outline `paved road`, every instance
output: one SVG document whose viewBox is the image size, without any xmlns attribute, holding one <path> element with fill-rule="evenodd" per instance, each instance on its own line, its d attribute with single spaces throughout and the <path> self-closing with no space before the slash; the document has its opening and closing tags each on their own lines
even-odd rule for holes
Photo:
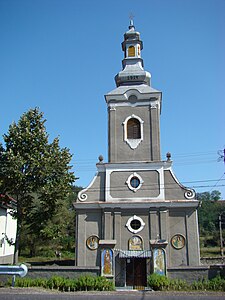
<svg viewBox="0 0 225 300">
<path fill-rule="evenodd" d="M 126 292 L 122 291 L 118 292 L 84 292 L 66 293 L 52 292 L 48 290 L 36 289 L 22 289 L 14 288 L 16 289 L 4 288 L 0 288 L 0 300 L 58 300 L 106 300 L 104 299 L 113 300 L 179 300 L 225 300 L 225 293 L 218 293 L 202 292 L 198 293 L 194 292 L 144 292 L 138 291 Z"/>
<path fill-rule="evenodd" d="M 86 292 L 64 293 L 59 292 L 39 289 L 30 288 L 32 289 L 4 288 L 0 288 L 0 300 L 54 300 L 73 300 L 71 299 L 80 300 L 102 300 L 106 299 L 127 300 L 176 300 L 180 299 L 185 300 L 225 300 L 225 293 L 221 293 L 199 292 L 154 292 L 128 291 L 108 292 Z"/>
</svg>

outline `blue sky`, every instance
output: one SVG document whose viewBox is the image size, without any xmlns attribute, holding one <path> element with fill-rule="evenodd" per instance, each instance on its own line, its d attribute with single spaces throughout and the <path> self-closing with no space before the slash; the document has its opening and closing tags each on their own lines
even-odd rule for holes
<svg viewBox="0 0 225 300">
<path fill-rule="evenodd" d="M 145 69 L 152 74 L 152 86 L 163 92 L 163 102 L 161 118 L 161 136 L 162 160 L 166 155 L 169 150 L 172 155 L 173 169 L 178 179 L 186 186 L 194 187 L 197 192 L 219 190 L 225 200 L 225 171 L 223 162 L 218 162 L 218 151 L 225 146 L 224 130 L 225 96 L 225 0 L 111 0 L 0 0 L 0 99 L 1 103 L 0 120 L 0 136 L 6 133 L 12 121 L 17 121 L 24 112 L 31 108 L 39 107 L 47 120 L 46 127 L 51 139 L 59 135 L 61 147 L 68 147 L 73 155 L 73 169 L 78 179 L 76 185 L 87 186 L 95 174 L 99 154 L 102 154 L 107 162 L 107 109 L 103 95 L 115 88 L 114 76 L 121 70 L 121 62 L 123 58 L 121 47 L 124 32 L 128 29 L 130 12 L 134 15 L 134 24 L 141 35 L 144 45 L 142 53 Z"/>
</svg>

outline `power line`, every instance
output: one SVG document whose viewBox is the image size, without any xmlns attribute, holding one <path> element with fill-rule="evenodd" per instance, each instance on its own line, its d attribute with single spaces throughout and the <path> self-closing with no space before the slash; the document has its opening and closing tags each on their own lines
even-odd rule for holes
<svg viewBox="0 0 225 300">
<path fill-rule="evenodd" d="M 96 172 L 96 166 L 94 165 L 88 165 L 90 164 L 84 165 L 78 165 L 77 163 L 77 168 L 73 165 L 71 166 L 77 170 L 75 171 L 79 173 L 82 172 Z M 192 162 L 174 163 L 173 165 L 174 167 L 187 166 L 191 165 L 208 164 L 217 163 L 217 161 L 215 160 L 211 161 L 206 161 Z"/>
<path fill-rule="evenodd" d="M 189 190 L 187 189 L 206 188 L 215 187 L 215 185 L 209 184 L 208 183 L 215 181 L 219 181 L 217 179 L 213 180 L 214 179 L 209 179 L 211 180 L 199 181 L 185 182 L 185 184 L 188 183 L 193 183 L 195 184 L 190 187 L 184 186 L 179 186 L 177 182 L 173 183 L 159 184 L 157 182 L 153 184 L 149 184 L 143 183 L 142 187 L 140 191 L 159 191 L 163 189 L 172 190 L 177 190 L 183 188 Z M 105 187 L 101 188 L 95 188 L 89 187 L 88 192 L 91 193 L 108 191 L 115 192 L 113 191 L 120 192 L 125 192 L 124 188 L 126 188 L 126 182 L 122 185 L 111 186 L 108 188 Z M 217 185 L 217 187 L 224 187 L 225 185 L 225 184 L 219 184 L 221 185 Z M 221 179 L 221 181 L 225 181 L 225 179 Z M 200 184 L 198 183 L 201 183 L 201 182 L 206 184 Z"/>
<path fill-rule="evenodd" d="M 217 155 L 218 150 L 214 150 L 212 151 L 202 152 L 184 153 L 176 153 L 172 155 L 172 160 L 174 164 L 186 162 L 191 163 L 197 159 L 195 159 L 196 157 L 199 161 L 198 157 L 206 156 L 210 156 L 210 158 L 203 158 L 204 160 L 202 161 L 207 162 L 216 162 L 218 153 Z M 71 162 L 75 164 L 80 164 L 78 165 L 86 164 L 84 165 L 94 162 L 96 163 L 97 159 L 98 158 L 88 158 L 86 159 L 80 159 L 72 160 Z M 150 159 L 148 158 L 144 158 L 141 160 L 146 161 L 144 160 L 148 161 Z M 185 159 L 187 158 L 192 158 L 191 161 Z"/>
<path fill-rule="evenodd" d="M 225 176 L 225 172 L 221 177 L 212 188 L 210 191 L 210 192 L 216 187 L 217 187 L 219 182 L 225 179 L 221 179 Z"/>
<path fill-rule="evenodd" d="M 216 162 L 218 158 L 216 158 L 218 152 L 224 150 L 217 150 L 213 151 L 202 152 L 184 153 L 176 153 L 172 155 L 172 160 L 174 164 L 182 163 L 186 162 L 188 163 L 192 163 L 193 159 L 191 161 L 187 161 L 186 158 L 195 157 L 197 158 L 199 155 L 199 157 L 213 155 L 213 161 L 212 159 L 208 160 L 204 160 L 204 162 Z M 69 162 L 74 165 L 80 164 L 78 165 L 87 165 L 89 166 L 90 164 L 98 162 L 98 158 L 88 157 L 90 158 L 74 159 L 73 159 Z M 144 158 L 141 160 L 145 161 L 149 161 L 149 158 Z"/>
</svg>

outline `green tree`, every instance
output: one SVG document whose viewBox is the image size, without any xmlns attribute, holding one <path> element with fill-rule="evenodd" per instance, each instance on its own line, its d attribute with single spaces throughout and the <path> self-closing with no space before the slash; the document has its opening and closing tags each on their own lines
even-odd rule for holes
<svg viewBox="0 0 225 300">
<path fill-rule="evenodd" d="M 20 235 L 21 231 L 25 225 L 29 225 L 31 229 L 41 230 L 45 226 L 56 210 L 59 202 L 66 198 L 71 190 L 71 186 L 75 179 L 71 169 L 70 163 L 72 156 L 67 148 L 60 148 L 59 143 L 59 139 L 55 138 L 52 143 L 49 143 L 49 137 L 46 131 L 45 124 L 46 120 L 43 117 L 43 113 L 37 108 L 30 110 L 22 115 L 17 124 L 14 122 L 9 128 L 8 133 L 3 135 L 5 146 L 0 148 L 0 161 L 2 166 L 0 171 L 1 185 L 2 192 L 12 195 L 17 200 L 17 210 L 14 215 L 17 219 L 17 233 L 16 237 L 14 263 L 18 254 Z"/>
<path fill-rule="evenodd" d="M 207 192 L 197 193 L 197 199 L 203 201 L 217 201 L 221 199 L 221 192 L 217 190 L 213 190 L 212 192 Z"/>
<path fill-rule="evenodd" d="M 197 199 L 201 201 L 201 205 L 198 211 L 199 222 L 200 234 L 201 236 L 205 236 L 209 239 L 206 242 L 206 244 L 211 245 L 218 243 L 219 240 L 214 237 L 218 235 L 218 220 L 219 214 L 220 214 L 225 211 L 225 205 L 222 204 L 217 201 L 220 200 L 221 194 L 219 191 L 215 190 L 211 192 L 207 192 L 199 193 L 197 195 Z M 211 236 L 212 238 L 209 237 Z"/>
<path fill-rule="evenodd" d="M 27 245 L 30 250 L 30 256 L 36 255 L 37 246 L 42 249 L 50 247 L 57 251 L 65 250 L 70 252 L 74 251 L 75 241 L 75 211 L 73 207 L 73 203 L 78 193 L 83 187 L 73 186 L 71 192 L 68 197 L 64 200 L 59 200 L 57 208 L 52 216 L 45 225 L 45 227 L 37 225 L 31 221 L 29 222 L 30 226 L 27 226 L 27 230 L 28 234 L 23 235 L 23 241 L 26 249 Z M 37 215 L 40 213 L 37 211 Z"/>
</svg>

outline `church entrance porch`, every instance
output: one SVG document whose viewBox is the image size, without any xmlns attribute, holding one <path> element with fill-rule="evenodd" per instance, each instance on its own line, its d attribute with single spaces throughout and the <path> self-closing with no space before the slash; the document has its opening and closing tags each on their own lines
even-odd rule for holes
<svg viewBox="0 0 225 300">
<path fill-rule="evenodd" d="M 147 277 L 150 273 L 150 265 L 151 251 L 149 250 L 136 251 L 126 250 L 115 250 L 116 254 L 115 267 L 115 281 L 116 287 L 123 287 L 129 289 L 135 289 L 144 290 L 147 286 Z"/>
<path fill-rule="evenodd" d="M 126 260 L 126 286 L 128 287 L 132 287 L 135 289 L 142 289 L 147 285 L 146 258 L 129 258 L 127 259 Z"/>
</svg>

